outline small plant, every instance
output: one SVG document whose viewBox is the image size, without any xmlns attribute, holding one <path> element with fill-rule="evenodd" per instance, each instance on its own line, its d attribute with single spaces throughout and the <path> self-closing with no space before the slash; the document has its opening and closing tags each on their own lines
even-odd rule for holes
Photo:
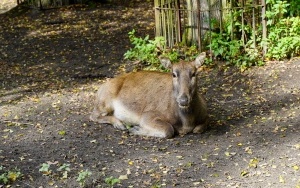
<svg viewBox="0 0 300 188">
<path fill-rule="evenodd" d="M 22 174 L 19 169 L 15 168 L 14 170 L 10 170 L 6 171 L 4 169 L 6 168 L 2 166 L 0 166 L 0 183 L 3 183 L 4 185 L 9 184 L 15 182 L 18 178 L 22 177 Z"/>
<path fill-rule="evenodd" d="M 70 164 L 67 164 L 65 163 L 58 167 L 56 170 L 52 168 L 53 170 L 53 171 L 50 169 L 51 163 L 43 163 L 40 168 L 39 171 L 43 173 L 41 174 L 48 176 L 48 175 L 55 176 L 56 174 L 56 177 L 61 177 L 62 179 L 66 179 L 68 178 L 68 174 L 71 170 L 70 168 Z"/>
<path fill-rule="evenodd" d="M 148 66 L 146 69 L 154 69 L 165 70 L 159 62 L 159 55 L 164 56 L 169 58 L 172 62 L 176 62 L 180 59 L 188 60 L 194 60 L 199 53 L 196 46 L 188 47 L 180 44 L 176 44 L 173 48 L 166 48 L 165 41 L 164 37 L 157 37 L 153 40 L 149 39 L 149 35 L 144 38 L 136 37 L 135 34 L 135 30 L 128 33 L 130 41 L 133 47 L 124 54 L 124 59 L 133 60 L 144 63 Z"/>
<path fill-rule="evenodd" d="M 66 179 L 68 178 L 68 174 L 71 170 L 70 165 L 65 163 L 61 165 L 58 165 L 58 162 L 54 162 L 54 163 L 49 162 L 47 163 L 42 163 L 40 169 L 38 170 L 44 174 L 42 175 L 50 176 L 51 178 L 55 178 L 60 177 L 58 178 Z M 84 170 L 86 171 L 80 171 L 76 180 L 80 185 L 80 186 L 84 186 L 86 181 L 89 176 L 93 173 L 88 170 Z M 56 164 L 57 166 L 56 170 L 52 168 L 52 170 L 50 169 L 51 165 L 52 164 Z"/>
<path fill-rule="evenodd" d="M 292 57 L 300 54 L 300 37 L 299 39 L 300 31 L 300 17 L 288 17 L 284 18 L 284 15 L 288 13 L 293 14 L 294 9 L 289 10 L 290 4 L 285 1 L 280 1 L 268 0 L 267 2 L 269 6 L 272 11 L 267 11 L 266 16 L 268 19 L 268 26 L 269 34 L 266 42 L 267 42 L 269 48 L 268 50 L 267 57 L 270 59 L 275 59 L 280 60 L 280 59 Z"/>
<path fill-rule="evenodd" d="M 105 178 L 105 183 L 109 185 L 110 187 L 114 187 L 112 186 L 116 184 L 116 183 L 120 183 L 122 181 L 120 179 L 116 178 L 115 178 L 113 176 Z"/>
<path fill-rule="evenodd" d="M 68 172 L 70 172 L 70 164 L 65 164 L 65 163 L 56 170 L 62 172 L 62 177 L 63 179 L 67 179 L 68 177 Z"/>
<path fill-rule="evenodd" d="M 232 62 L 234 59 L 235 58 L 239 56 L 241 44 L 240 43 L 238 40 L 230 40 L 230 36 L 229 36 L 225 33 L 221 34 L 217 33 L 211 33 L 212 37 L 212 40 L 210 45 L 209 46 L 212 50 L 214 52 L 214 56 L 217 57 L 219 56 L 220 57 L 225 60 L 229 62 Z"/>
<path fill-rule="evenodd" d="M 152 184 L 150 188 L 161 188 L 162 186 L 159 182 L 155 182 L 153 185 Z"/>
<path fill-rule="evenodd" d="M 88 170 L 84 170 L 86 171 L 82 171 L 78 173 L 78 176 L 76 180 L 80 185 L 80 186 L 84 186 L 86 181 L 88 177 L 92 175 L 92 174 L 93 173 Z"/>
<path fill-rule="evenodd" d="M 66 135 L 66 131 L 64 130 L 62 130 L 58 132 L 59 135 L 64 136 Z"/>
<path fill-rule="evenodd" d="M 160 47 L 164 48 L 165 41 L 163 37 L 157 37 L 153 40 L 150 40 L 148 35 L 144 38 L 136 37 L 135 34 L 135 30 L 132 30 L 132 31 L 128 33 L 130 41 L 134 46 L 134 47 L 129 50 L 124 54 L 124 58 L 126 59 L 133 60 L 137 60 L 141 62 L 146 63 L 149 65 L 154 65 L 158 63 L 159 62 L 158 57 L 158 52 Z"/>
<path fill-rule="evenodd" d="M 52 171 L 50 169 L 50 164 L 46 163 L 43 163 L 40 168 L 39 171 L 43 173 L 43 175 L 48 175 L 52 173 Z"/>
</svg>

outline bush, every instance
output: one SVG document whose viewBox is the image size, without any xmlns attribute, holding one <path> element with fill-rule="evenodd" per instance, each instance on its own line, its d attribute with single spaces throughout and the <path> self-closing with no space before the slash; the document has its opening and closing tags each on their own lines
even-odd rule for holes
<svg viewBox="0 0 300 188">
<path fill-rule="evenodd" d="M 281 19 L 275 24 L 270 26 L 269 33 L 267 41 L 269 49 L 268 50 L 267 57 L 271 59 L 277 59 L 279 60 L 285 58 L 289 58 L 300 54 L 300 22 L 300 18 L 298 17 L 290 17 L 282 19 Z"/>
<path fill-rule="evenodd" d="M 160 48 L 164 48 L 165 41 L 163 37 L 157 37 L 153 40 L 150 40 L 148 35 L 144 38 L 136 37 L 135 34 L 135 30 L 132 30 L 132 31 L 128 33 L 130 42 L 134 47 L 129 50 L 124 54 L 124 58 L 130 60 L 136 60 L 140 62 L 145 63 L 149 65 L 156 65 L 159 61 L 158 57 L 158 53 L 160 50 Z"/>
<path fill-rule="evenodd" d="M 157 69 L 166 71 L 160 63 L 159 56 L 168 57 L 172 62 L 176 62 L 182 59 L 189 61 L 194 59 L 199 53 L 196 46 L 187 47 L 185 46 L 177 45 L 172 48 L 166 48 L 165 41 L 164 37 L 157 37 L 153 40 L 149 39 L 149 35 L 144 38 L 138 37 L 135 36 L 135 30 L 128 33 L 130 41 L 134 48 L 129 49 L 124 55 L 124 59 L 132 60 L 137 61 L 146 65 L 146 69 Z"/>
</svg>

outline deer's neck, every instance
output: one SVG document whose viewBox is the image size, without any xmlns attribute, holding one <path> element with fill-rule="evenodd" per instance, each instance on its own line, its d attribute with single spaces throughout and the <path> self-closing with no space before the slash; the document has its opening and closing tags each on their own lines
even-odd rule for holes
<svg viewBox="0 0 300 188">
<path fill-rule="evenodd" d="M 195 105 L 199 102 L 198 95 L 194 95 L 190 104 L 189 108 L 183 109 L 179 108 L 179 115 L 181 122 L 184 127 L 187 126 L 189 127 L 193 125 L 195 120 L 195 111 L 196 111 L 195 107 L 198 105 Z"/>
</svg>

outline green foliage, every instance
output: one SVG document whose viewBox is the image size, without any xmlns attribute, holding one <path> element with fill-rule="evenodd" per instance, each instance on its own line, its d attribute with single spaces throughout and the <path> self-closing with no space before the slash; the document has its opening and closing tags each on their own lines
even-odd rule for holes
<svg viewBox="0 0 300 188">
<path fill-rule="evenodd" d="M 58 131 L 58 134 L 62 136 L 65 136 L 66 135 L 66 131 L 65 130 L 62 130 Z"/>
<path fill-rule="evenodd" d="M 62 177 L 63 179 L 67 179 L 68 177 L 68 172 L 70 172 L 71 171 L 70 166 L 70 164 L 65 164 L 65 163 L 56 170 L 62 172 Z"/>
<path fill-rule="evenodd" d="M 12 170 L 4 171 L 5 167 L 1 166 L 0 167 L 0 184 L 2 184 L 3 182 L 4 185 L 12 183 L 18 179 L 18 178 L 22 177 L 22 174 L 19 169 L 16 168 Z"/>
<path fill-rule="evenodd" d="M 172 48 L 166 48 L 165 41 L 164 37 L 157 37 L 153 40 L 149 39 L 149 35 L 144 38 L 136 37 L 135 34 L 135 30 L 133 30 L 128 33 L 130 41 L 133 47 L 124 54 L 124 58 L 129 60 L 133 60 L 144 63 L 148 66 L 147 69 L 159 69 L 164 70 L 164 69 L 159 62 L 159 55 L 161 55 L 169 58 L 172 62 L 176 62 L 180 59 L 189 60 L 193 60 L 199 53 L 196 46 L 187 47 L 179 44 L 176 45 Z"/>
<path fill-rule="evenodd" d="M 276 21 L 284 16 L 284 14 L 288 12 L 287 7 L 288 9 L 289 4 L 284 1 L 267 0 L 267 2 L 266 2 L 269 8 L 267 9 L 270 10 L 266 12 L 266 17 L 268 18 L 267 25 L 271 25 Z"/>
<path fill-rule="evenodd" d="M 41 167 L 39 169 L 39 171 L 43 173 L 44 175 L 48 175 L 51 174 L 50 165 L 51 164 L 46 163 L 41 164 Z"/>
<path fill-rule="evenodd" d="M 251 47 L 253 42 L 251 39 L 244 47 L 241 40 L 234 40 L 236 39 L 231 40 L 227 33 L 211 33 L 212 37 L 211 43 L 209 46 L 212 50 L 214 54 L 215 57 L 218 57 L 227 62 L 227 64 L 232 64 L 244 69 L 250 66 L 257 65 L 259 66 L 264 64 L 263 63 L 260 59 L 261 58 L 261 54 L 258 50 L 258 49 Z"/>
<path fill-rule="evenodd" d="M 262 28 L 259 27 L 254 31 L 250 22 L 246 18 L 241 16 L 243 11 L 244 15 L 252 14 L 252 9 L 234 9 L 232 13 L 224 18 L 223 28 L 221 28 L 221 32 L 206 32 L 206 41 L 211 43 L 206 47 L 212 50 L 213 54 L 215 57 L 225 61 L 231 65 L 235 65 L 241 68 L 242 70 L 253 65 L 260 66 L 264 64 L 263 59 L 263 47 L 266 43 L 269 48 L 265 57 L 267 59 L 279 60 L 292 57 L 300 54 L 300 18 L 299 16 L 300 0 L 283 1 L 279 0 L 267 0 L 267 10 L 266 14 L 268 35 L 266 40 L 262 40 Z M 169 49 L 166 48 L 164 39 L 160 37 L 156 37 L 154 40 L 150 40 L 148 35 L 144 38 L 139 38 L 135 36 L 135 30 L 129 32 L 129 38 L 134 47 L 124 54 L 125 59 L 136 60 L 146 63 L 151 66 L 161 68 L 158 59 L 158 55 L 162 55 L 170 58 L 174 63 L 180 59 L 193 60 L 198 53 L 196 46 L 188 47 L 177 44 L 173 48 Z M 216 21 L 212 20 L 211 22 L 213 30 L 219 29 Z M 252 5 L 252 1 L 246 0 L 244 3 L 250 6 Z M 241 19 L 245 19 L 243 23 Z M 254 42 L 253 36 L 255 36 L 255 40 Z"/>
<path fill-rule="evenodd" d="M 295 16 L 295 17 L 300 15 L 300 0 L 293 0 L 291 1 L 290 2 L 289 10 L 288 15 L 291 16 Z"/>
<path fill-rule="evenodd" d="M 154 65 L 158 63 L 158 55 L 159 47 L 164 47 L 165 41 L 163 37 L 157 37 L 153 40 L 150 40 L 148 35 L 144 38 L 136 37 L 135 34 L 135 30 L 132 30 L 132 31 L 128 33 L 130 41 L 134 47 L 129 50 L 124 54 L 124 58 L 127 59 L 132 60 L 136 60 L 150 65 Z"/>
<path fill-rule="evenodd" d="M 65 163 L 61 165 L 58 164 L 55 168 L 51 167 L 51 164 L 56 164 L 58 163 L 44 163 L 40 165 L 39 171 L 44 175 L 49 176 L 52 178 L 58 177 L 62 179 L 66 179 L 68 178 L 68 174 L 71 170 L 70 165 Z M 87 179 L 92 174 L 90 171 L 86 170 L 84 171 L 80 171 L 76 180 L 80 185 L 80 186 L 84 186 Z M 50 169 L 52 168 L 52 170 Z"/>
<path fill-rule="evenodd" d="M 213 51 L 215 56 L 221 56 L 224 60 L 231 61 L 234 57 L 238 56 L 240 47 L 241 47 L 240 41 L 236 40 L 230 40 L 230 36 L 227 36 L 229 35 L 225 33 L 221 34 L 217 33 L 212 33 L 211 36 L 212 36 L 212 40 L 210 45 L 209 46 Z"/>
<path fill-rule="evenodd" d="M 283 15 L 287 13 L 294 14 L 295 9 L 287 9 L 291 6 L 285 1 L 278 1 L 270 0 L 266 2 L 268 2 L 270 7 L 272 11 L 267 11 L 266 16 L 268 19 L 268 28 L 269 32 L 267 42 L 268 46 L 268 50 L 267 57 L 270 59 L 280 59 L 292 57 L 300 54 L 300 16 L 294 17 L 289 17 L 283 18 Z M 295 2 L 297 1 L 292 1 Z"/>
<path fill-rule="evenodd" d="M 161 188 L 162 186 L 159 182 L 155 182 L 153 185 L 152 184 L 150 188 Z"/>
<path fill-rule="evenodd" d="M 223 32 L 219 33 L 215 32 L 207 33 L 206 37 L 211 37 L 211 43 L 207 46 L 213 51 L 213 55 L 217 58 L 226 61 L 227 64 L 231 65 L 235 65 L 241 68 L 242 70 L 248 67 L 255 65 L 261 65 L 264 63 L 260 60 L 261 54 L 257 49 L 253 47 L 253 41 L 251 38 L 247 39 L 247 38 L 243 40 L 248 40 L 245 45 L 243 43 L 241 39 L 232 39 L 232 31 L 236 35 L 240 34 L 242 30 L 242 24 L 239 22 L 238 15 L 240 15 L 240 11 L 233 12 L 233 17 L 228 16 L 225 20 L 228 20 L 224 24 Z M 250 27 L 244 25 L 245 36 L 252 36 L 252 32 Z M 232 18 L 234 20 L 234 24 L 235 25 L 231 26 L 231 22 Z"/>
<path fill-rule="evenodd" d="M 88 170 L 84 170 L 86 171 L 82 171 L 78 173 L 78 176 L 76 180 L 81 186 L 84 186 L 86 181 L 88 177 L 92 175 L 92 174 L 93 173 Z"/>
<path fill-rule="evenodd" d="M 105 183 L 109 185 L 110 187 L 114 187 L 112 186 L 116 184 L 116 183 L 120 183 L 122 181 L 120 179 L 116 178 L 115 178 L 113 176 L 105 178 Z"/>
<path fill-rule="evenodd" d="M 257 65 L 263 65 L 262 49 L 263 44 L 268 44 L 268 51 L 265 58 L 280 60 L 280 59 L 292 57 L 300 54 L 300 17 L 287 17 L 289 16 L 299 14 L 299 10 L 294 7 L 299 6 L 300 0 L 294 0 L 289 3 L 287 1 L 267 0 L 268 10 L 266 13 L 268 30 L 268 37 L 266 41 L 261 40 L 262 32 L 262 28 L 258 28 L 255 32 L 257 46 L 254 48 L 254 41 L 252 37 L 254 33 L 250 24 L 247 25 L 246 19 L 243 26 L 241 23 L 241 10 L 235 10 L 231 17 L 229 14 L 225 19 L 224 28 L 222 28 L 223 33 L 217 33 L 215 32 L 209 33 L 206 35 L 211 35 L 211 43 L 209 46 L 212 50 L 215 56 L 231 64 L 237 65 L 243 69 L 250 66 Z M 242 30 L 243 28 L 245 33 L 244 38 L 236 39 L 236 36 L 242 36 Z M 232 33 L 233 31 L 234 38 L 232 38 Z M 235 23 L 232 27 L 231 23 Z"/>
</svg>

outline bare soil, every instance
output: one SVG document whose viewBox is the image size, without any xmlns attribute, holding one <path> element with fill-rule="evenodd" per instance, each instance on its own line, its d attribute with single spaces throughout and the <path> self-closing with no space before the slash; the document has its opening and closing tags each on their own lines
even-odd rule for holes
<svg viewBox="0 0 300 188">
<path fill-rule="evenodd" d="M 208 102 L 211 121 L 209 130 L 202 134 L 192 134 L 171 139 L 162 139 L 129 135 L 127 132 L 119 131 L 108 125 L 100 125 L 89 121 L 88 117 L 91 110 L 95 92 L 101 82 L 122 72 L 133 64 L 123 61 L 123 55 L 130 47 L 127 33 L 133 29 L 137 30 L 140 37 L 149 34 L 153 37 L 154 29 L 154 14 L 152 2 L 137 2 L 125 4 L 96 4 L 92 6 L 78 5 L 42 11 L 25 8 L 20 6 L 0 15 L 0 164 L 3 168 L 0 175 L 17 168 L 23 176 L 1 187 L 81 187 L 76 180 L 80 171 L 89 170 L 93 174 L 86 179 L 84 187 L 110 187 L 110 182 L 105 178 L 120 179 L 113 187 L 241 187 L 245 188 L 262 187 L 300 187 L 300 126 L 300 60 L 296 59 L 284 62 L 269 62 L 263 67 L 254 67 L 242 73 L 237 68 L 224 66 L 220 63 L 213 67 L 204 67 L 199 77 L 199 92 L 203 93 Z M 70 164 L 70 170 L 65 178 L 58 168 L 64 164 Z M 51 165 L 47 173 L 39 171 L 43 162 Z"/>
</svg>

